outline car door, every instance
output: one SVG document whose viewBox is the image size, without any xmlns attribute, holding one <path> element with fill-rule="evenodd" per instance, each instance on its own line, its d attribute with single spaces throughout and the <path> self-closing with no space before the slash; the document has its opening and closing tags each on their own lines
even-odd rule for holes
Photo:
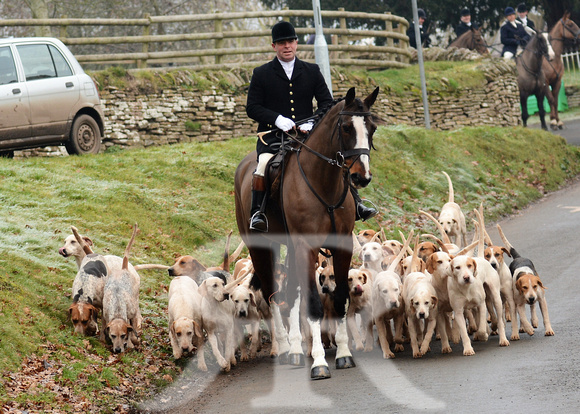
<svg viewBox="0 0 580 414">
<path fill-rule="evenodd" d="M 0 150 L 5 146 L 10 146 L 9 141 L 29 137 L 31 133 L 30 109 L 26 86 L 25 82 L 20 82 L 18 76 L 16 63 L 10 45 L 0 47 Z"/>
<path fill-rule="evenodd" d="M 40 44 L 28 44 L 16 45 L 24 70 L 28 91 L 30 106 L 32 133 L 35 137 L 48 140 L 56 137 L 67 138 L 73 111 L 80 99 L 80 86 L 76 77 L 67 61 L 60 51 L 52 44 L 38 43 Z"/>
</svg>

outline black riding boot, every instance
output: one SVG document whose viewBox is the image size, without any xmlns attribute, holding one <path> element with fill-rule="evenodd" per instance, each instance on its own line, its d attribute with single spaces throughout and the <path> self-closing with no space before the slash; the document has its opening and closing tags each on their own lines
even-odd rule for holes
<svg viewBox="0 0 580 414">
<path fill-rule="evenodd" d="M 268 232 L 268 225 L 266 216 L 264 212 L 266 191 L 265 186 L 265 178 L 262 176 L 254 175 L 252 181 L 252 193 L 251 216 L 249 229 L 260 232 Z"/>
<path fill-rule="evenodd" d="M 370 208 L 365 206 L 362 202 L 362 200 L 358 193 L 357 189 L 351 185 L 351 192 L 353 196 L 355 203 L 356 216 L 356 220 L 361 220 L 365 221 L 375 216 L 379 212 L 374 208 Z"/>
</svg>

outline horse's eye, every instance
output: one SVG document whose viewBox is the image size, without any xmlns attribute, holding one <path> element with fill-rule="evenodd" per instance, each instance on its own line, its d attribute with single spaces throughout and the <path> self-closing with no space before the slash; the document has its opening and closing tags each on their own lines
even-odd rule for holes
<svg viewBox="0 0 580 414">
<path fill-rule="evenodd" d="M 353 128 L 352 124 L 343 124 L 342 128 L 345 133 L 350 133 L 353 129 Z"/>
</svg>

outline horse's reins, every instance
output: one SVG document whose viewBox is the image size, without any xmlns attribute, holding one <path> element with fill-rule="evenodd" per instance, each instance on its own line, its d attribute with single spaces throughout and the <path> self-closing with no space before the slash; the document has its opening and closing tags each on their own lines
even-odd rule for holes
<svg viewBox="0 0 580 414">
<path fill-rule="evenodd" d="M 304 180 L 311 191 L 326 208 L 331 220 L 332 232 L 336 234 L 336 224 L 334 215 L 334 211 L 344 203 L 351 183 L 350 174 L 350 169 L 361 155 L 366 155 L 370 157 L 370 149 L 362 148 L 355 148 L 344 151 L 343 146 L 343 141 L 341 135 L 342 116 L 371 116 L 370 112 L 341 111 L 338 115 L 339 119 L 335 126 L 330 138 L 332 140 L 338 129 L 338 138 L 342 149 L 336 153 L 336 159 L 341 159 L 343 163 L 338 163 L 334 160 L 321 154 L 302 143 L 303 147 L 307 149 L 316 156 L 328 162 L 332 165 L 335 165 L 346 171 L 343 175 L 345 183 L 343 193 L 337 202 L 333 205 L 327 203 L 316 191 L 308 179 L 303 169 L 299 159 L 300 152 L 298 149 L 296 157 L 299 169 Z M 351 157 L 356 157 L 350 167 L 346 168 L 343 161 Z"/>
<path fill-rule="evenodd" d="M 523 67 L 526 71 L 527 72 L 536 78 L 536 81 L 540 76 L 542 72 L 542 66 L 540 61 L 539 69 L 536 72 L 530 69 L 526 64 L 524 58 L 523 60 L 521 56 L 517 56 L 515 60 L 519 59 Z M 536 55 L 540 55 L 545 58 L 549 63 L 549 56 L 547 52 L 545 53 L 535 50 L 528 50 L 529 42 L 524 49 L 524 52 L 530 52 Z"/>
</svg>

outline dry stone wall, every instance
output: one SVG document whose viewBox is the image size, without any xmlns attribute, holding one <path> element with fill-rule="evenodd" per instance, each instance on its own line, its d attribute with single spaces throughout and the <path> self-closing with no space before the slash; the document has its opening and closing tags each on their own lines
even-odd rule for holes
<svg viewBox="0 0 580 414">
<path fill-rule="evenodd" d="M 105 108 L 106 126 L 103 149 L 114 146 L 133 147 L 143 147 L 185 142 L 226 140 L 235 137 L 253 135 L 256 129 L 256 123 L 248 118 L 245 112 L 246 92 L 251 71 L 229 74 L 229 92 L 225 92 L 218 86 L 199 88 L 192 84 L 167 88 L 160 90 L 133 88 L 121 89 L 106 86 L 100 93 Z M 464 89 L 444 88 L 438 92 L 429 91 L 429 106 L 432 129 L 447 130 L 467 126 L 513 126 L 521 123 L 515 65 L 502 59 L 483 60 L 477 68 L 485 74 L 485 81 L 476 89 Z M 373 107 L 373 112 L 387 124 L 424 125 L 424 113 L 420 91 L 409 91 L 404 97 L 383 91 Z M 358 97 L 369 93 L 377 86 L 372 79 L 347 75 L 343 72 L 333 71 L 333 91 L 335 96 L 344 96 L 348 88 L 356 86 Z M 43 155 L 59 155 L 65 151 L 53 147 L 20 152 L 20 156 Z"/>
</svg>

